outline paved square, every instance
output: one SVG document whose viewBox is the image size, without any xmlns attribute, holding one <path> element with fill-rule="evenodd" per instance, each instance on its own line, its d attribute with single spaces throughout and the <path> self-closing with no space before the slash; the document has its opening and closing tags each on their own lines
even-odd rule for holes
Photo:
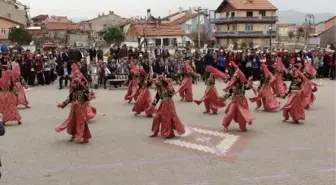
<svg viewBox="0 0 336 185">
<path fill-rule="evenodd" d="M 246 185 L 328 185 L 335 184 L 335 158 L 335 81 L 325 81 L 316 94 L 317 99 L 310 110 L 306 111 L 306 121 L 302 124 L 283 123 L 281 111 L 274 113 L 253 110 L 256 106 L 250 103 L 250 109 L 257 118 L 245 133 L 239 133 L 239 125 L 233 122 L 230 126 L 230 133 L 224 133 L 221 125 L 224 115 L 224 109 L 220 109 L 218 115 L 203 115 L 204 106 L 191 103 L 182 103 L 178 101 L 180 97 L 175 96 L 175 103 L 180 119 L 187 128 L 186 134 L 173 140 L 166 140 L 160 137 L 156 138 L 149 138 L 152 120 L 142 115 L 135 117 L 131 111 L 133 105 L 123 100 L 126 89 L 107 90 L 97 89 L 97 99 L 91 102 L 98 110 L 97 117 L 89 123 L 93 138 L 88 145 L 82 145 L 66 142 L 69 138 L 66 132 L 56 133 L 53 129 L 63 122 L 69 112 L 69 108 L 57 109 L 57 102 L 63 101 L 68 94 L 67 90 L 58 91 L 56 86 L 36 87 L 26 92 L 32 108 L 19 110 L 24 122 L 20 127 L 15 125 L 6 127 L 6 135 L 0 138 L 0 153 L 3 166 L 2 171 L 3 175 L 0 184 L 9 185 Z M 202 98 L 205 88 L 203 82 L 193 86 L 195 99 Z M 220 95 L 225 84 L 218 82 L 217 87 Z M 252 92 L 248 92 L 246 97 L 253 97 Z M 280 100 L 283 106 L 285 100 Z"/>
</svg>

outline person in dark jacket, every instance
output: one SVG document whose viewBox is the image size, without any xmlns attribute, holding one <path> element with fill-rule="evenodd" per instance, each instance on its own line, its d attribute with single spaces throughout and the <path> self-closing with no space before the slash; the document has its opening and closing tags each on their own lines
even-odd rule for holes
<svg viewBox="0 0 336 185">
<path fill-rule="evenodd" d="M 0 136 L 3 136 L 5 134 L 5 130 L 3 122 L 3 116 L 0 112 Z M 1 161 L 0 163 L 1 165 Z"/>
</svg>

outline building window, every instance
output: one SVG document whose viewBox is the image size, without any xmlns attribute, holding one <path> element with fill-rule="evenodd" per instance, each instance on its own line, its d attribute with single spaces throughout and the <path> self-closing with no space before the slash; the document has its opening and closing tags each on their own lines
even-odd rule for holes
<svg viewBox="0 0 336 185">
<path fill-rule="evenodd" d="M 1 29 L 1 34 L 6 34 L 6 29 L 4 28 Z"/>
<path fill-rule="evenodd" d="M 249 17 L 253 17 L 253 12 L 249 11 L 247 13 L 246 11 L 246 16 Z"/>
<path fill-rule="evenodd" d="M 245 31 L 253 31 L 253 24 L 246 24 L 245 27 Z"/>
<path fill-rule="evenodd" d="M 231 17 L 235 17 L 235 12 L 231 12 Z"/>
<path fill-rule="evenodd" d="M 267 46 L 271 43 L 270 42 L 269 43 L 270 39 L 264 39 L 264 45 L 268 45 Z"/>
<path fill-rule="evenodd" d="M 169 46 L 169 38 L 163 38 L 163 46 Z"/>
<path fill-rule="evenodd" d="M 237 24 L 232 24 L 232 31 L 237 31 Z"/>
<path fill-rule="evenodd" d="M 155 45 L 157 46 L 161 46 L 161 39 L 155 39 Z"/>
<path fill-rule="evenodd" d="M 229 17 L 230 13 L 228 12 L 226 12 L 226 17 Z"/>
<path fill-rule="evenodd" d="M 177 46 L 177 39 L 175 38 L 171 38 L 170 41 L 170 45 L 173 46 Z"/>
<path fill-rule="evenodd" d="M 261 10 L 260 12 L 259 10 L 259 15 L 264 16 L 262 17 L 266 16 L 266 11 L 265 10 Z"/>
<path fill-rule="evenodd" d="M 192 25 L 188 25 L 186 26 L 187 32 L 192 32 Z"/>
</svg>

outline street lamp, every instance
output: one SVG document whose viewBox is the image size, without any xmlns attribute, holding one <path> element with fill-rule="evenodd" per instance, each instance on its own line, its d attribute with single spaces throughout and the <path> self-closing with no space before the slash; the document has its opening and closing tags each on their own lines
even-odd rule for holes
<svg viewBox="0 0 336 185">
<path fill-rule="evenodd" d="M 269 29 L 270 37 L 270 50 L 272 50 L 272 25 L 270 25 L 268 29 Z"/>
<path fill-rule="evenodd" d="M 16 25 L 16 28 L 19 29 L 21 27 L 18 25 Z"/>
</svg>

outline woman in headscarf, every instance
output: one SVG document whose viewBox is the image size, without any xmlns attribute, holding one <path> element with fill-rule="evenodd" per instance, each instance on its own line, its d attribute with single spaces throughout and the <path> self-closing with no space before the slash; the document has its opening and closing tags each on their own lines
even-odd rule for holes
<svg viewBox="0 0 336 185">
<path fill-rule="evenodd" d="M 316 98 L 314 94 L 318 89 L 317 88 L 318 85 L 310 80 L 311 79 L 315 77 L 316 77 L 317 72 L 316 70 L 308 60 L 305 64 L 304 73 L 305 77 L 309 80 L 304 81 L 303 86 L 303 102 L 302 102 L 305 109 L 309 109 L 311 105 L 312 105 Z"/>
<path fill-rule="evenodd" d="M 149 136 L 152 137 L 156 137 L 159 133 L 161 127 L 161 134 L 162 136 L 167 138 L 171 138 L 175 137 L 174 130 L 176 130 L 179 135 L 181 135 L 185 133 L 185 129 L 178 116 L 177 115 L 173 99 L 171 98 L 174 96 L 175 92 L 172 84 L 172 80 L 171 79 L 160 76 L 158 79 L 156 84 L 157 88 L 157 92 L 155 98 L 155 99 L 152 104 L 153 107 L 155 107 L 157 103 L 161 100 L 160 105 L 156 112 L 154 119 L 153 118 L 152 129 L 153 135 Z"/>
<path fill-rule="evenodd" d="M 204 96 L 199 100 L 195 100 L 194 102 L 198 105 L 199 105 L 204 102 L 205 107 L 206 109 L 204 113 L 210 113 L 210 109 L 211 110 L 213 114 L 217 114 L 218 107 L 219 108 L 221 108 L 225 106 L 225 102 L 222 98 L 218 96 L 218 94 L 217 90 L 215 86 L 215 82 L 216 78 L 226 79 L 230 78 L 228 77 L 230 76 L 222 72 L 211 66 L 207 66 L 206 68 L 205 77 L 205 83 L 207 87 Z"/>
<path fill-rule="evenodd" d="M 185 100 L 187 102 L 191 102 L 193 101 L 192 82 L 192 78 L 193 76 L 197 76 L 190 65 L 190 61 L 188 60 L 187 59 L 184 63 L 184 78 L 180 85 L 180 87 L 177 92 L 178 93 L 180 94 L 181 100 L 181 101 Z"/>
<path fill-rule="evenodd" d="M 57 105 L 60 108 L 64 108 L 71 103 L 71 107 L 70 112 L 68 117 L 63 124 L 56 128 L 56 132 L 60 132 L 66 129 L 68 133 L 72 136 L 70 142 L 74 140 L 83 143 L 88 143 L 92 136 L 91 135 L 88 125 L 89 115 L 88 117 L 87 111 L 90 106 L 89 104 L 90 100 L 90 93 L 87 87 L 83 82 L 83 80 L 77 77 L 72 80 L 71 85 L 72 90 L 69 95 L 67 99 L 62 103 Z"/>
<path fill-rule="evenodd" d="M 282 97 L 285 98 L 287 97 L 285 96 L 289 96 L 288 100 L 283 109 L 283 116 L 284 120 L 282 121 L 288 121 L 291 116 L 293 120 L 296 124 L 297 123 L 301 120 L 305 120 L 305 113 L 303 103 L 302 104 L 303 98 L 303 83 L 308 80 L 301 72 L 299 69 L 298 70 L 299 66 L 295 66 L 298 67 L 293 69 L 292 79 L 288 92 Z"/>
<path fill-rule="evenodd" d="M 152 114 L 151 113 L 147 111 L 151 106 L 152 101 L 152 97 L 149 88 L 151 87 L 152 83 L 150 77 L 144 70 L 145 69 L 139 69 L 139 75 L 140 73 L 139 82 L 139 88 L 138 86 L 139 95 L 133 107 L 132 111 L 135 112 L 135 116 L 139 115 L 141 112 L 145 112 L 148 117 L 152 116 Z"/>
<path fill-rule="evenodd" d="M 2 76 L 0 79 L 0 113 L 2 113 L 4 118 L 3 120 L 4 124 L 9 121 L 17 121 L 19 125 L 22 124 L 20 115 L 17 108 L 17 91 L 14 84 L 12 79 L 11 78 L 11 70 L 7 70 L 2 72 Z"/>
<path fill-rule="evenodd" d="M 250 100 L 252 103 L 256 102 L 257 104 L 256 110 L 258 109 L 263 105 L 265 111 L 270 112 L 271 112 L 279 108 L 280 106 L 280 104 L 274 96 L 272 90 L 272 86 L 275 80 L 275 78 L 266 65 L 267 64 L 262 63 L 261 66 L 263 70 L 263 74 L 261 78 L 258 94 L 256 97 L 252 98 L 250 98 Z"/>
<path fill-rule="evenodd" d="M 278 97 L 283 97 L 285 94 L 287 90 L 287 86 L 286 85 L 283 81 L 283 73 L 287 72 L 287 70 L 284 65 L 280 57 L 278 57 L 274 65 L 275 71 L 275 80 L 273 84 L 272 83 L 273 91 Z"/>
<path fill-rule="evenodd" d="M 241 131 L 243 132 L 247 131 L 246 126 L 247 122 L 250 126 L 255 118 L 255 116 L 250 113 L 248 103 L 245 96 L 245 90 L 249 90 L 251 86 L 250 81 L 246 79 L 246 77 L 235 63 L 231 62 L 231 65 L 235 68 L 235 72 L 231 80 L 227 86 L 224 90 L 227 94 L 224 97 L 225 100 L 232 96 L 231 101 L 227 107 L 225 112 L 227 116 L 225 116 L 222 124 L 224 127 L 224 131 L 228 133 L 228 128 L 232 120 L 234 119 L 234 121 L 238 123 Z"/>
<path fill-rule="evenodd" d="M 138 80 L 139 74 L 139 70 L 136 66 L 136 64 L 132 61 L 131 60 L 130 65 L 131 69 L 129 77 L 129 81 L 128 90 L 125 96 L 125 100 L 126 100 L 130 101 L 127 103 L 132 103 L 130 102 L 134 99 L 136 101 L 139 94 L 138 90 L 139 78 Z"/>
<path fill-rule="evenodd" d="M 25 94 L 24 88 L 27 89 L 28 89 L 28 86 L 24 79 L 21 76 L 21 71 L 19 66 L 14 66 L 12 72 L 12 79 L 18 94 L 17 98 L 18 100 L 17 105 L 23 105 L 27 108 L 31 108 L 30 107 Z"/>
</svg>

